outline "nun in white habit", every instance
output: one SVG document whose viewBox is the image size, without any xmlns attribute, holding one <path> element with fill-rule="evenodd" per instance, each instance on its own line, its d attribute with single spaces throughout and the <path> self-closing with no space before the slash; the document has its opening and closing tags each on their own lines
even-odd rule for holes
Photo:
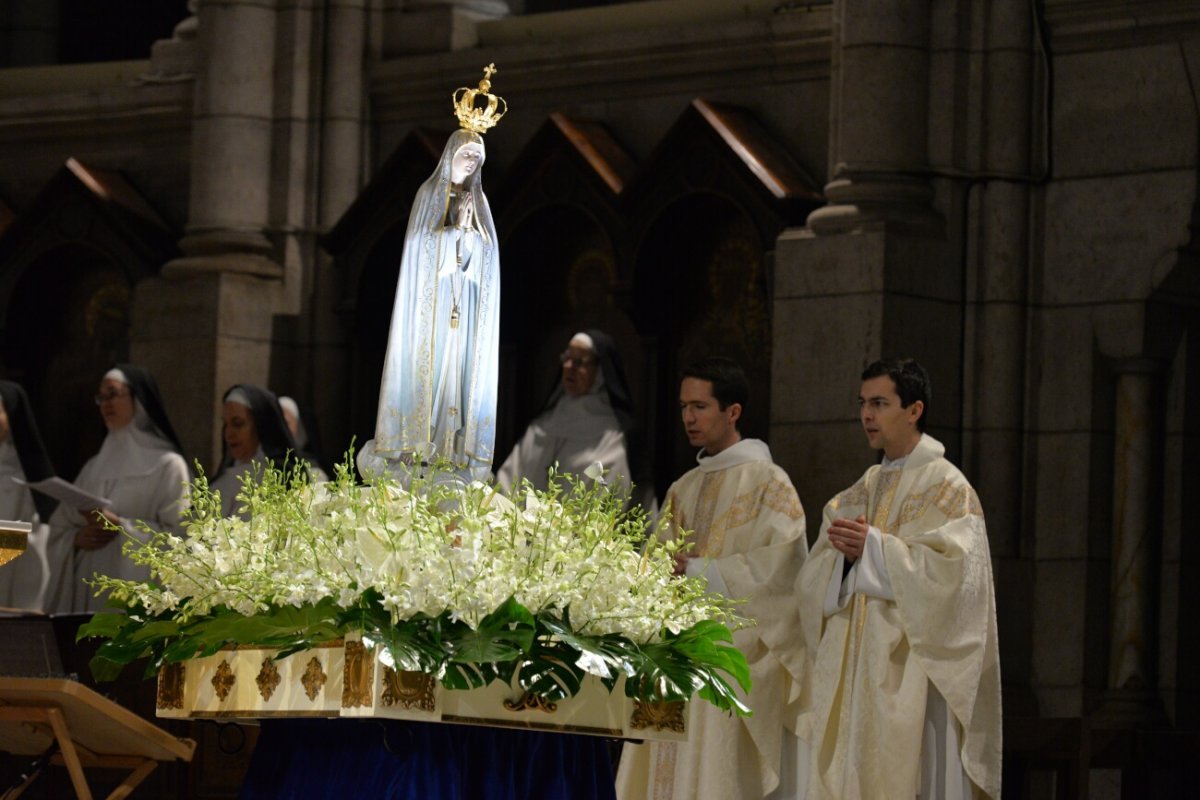
<svg viewBox="0 0 1200 800">
<path fill-rule="evenodd" d="M 539 490 L 548 488 L 548 470 L 557 463 L 558 472 L 573 474 L 586 481 L 585 470 L 598 461 L 604 466 L 606 483 L 628 491 L 632 482 L 637 485 L 635 500 L 654 510 L 653 492 L 647 470 L 643 467 L 630 396 L 618 352 L 611 337 L 597 329 L 574 334 L 561 356 L 561 381 L 550 396 L 542 413 L 531 423 L 498 472 L 497 484 L 507 493 L 524 478 Z"/>
<path fill-rule="evenodd" d="M 43 444 L 28 398 L 20 384 L 0 380 L 0 519 L 30 522 L 32 526 L 25 554 L 0 568 L 0 607 L 40 611 L 45 610 L 46 600 L 52 579 L 56 582 L 61 576 L 64 564 L 51 565 L 48 558 L 49 527 L 47 523 L 58 502 L 44 494 L 31 490 L 15 481 L 40 481 L 54 476 L 55 472 Z"/>
<path fill-rule="evenodd" d="M 156 531 L 181 532 L 180 517 L 186 503 L 186 490 L 191 477 L 177 436 L 166 414 L 156 382 L 149 372 L 136 366 L 119 364 L 104 375 L 95 398 L 108 431 L 99 452 L 85 464 L 75 482 L 81 489 L 110 501 L 109 508 L 79 511 L 61 504 L 51 521 L 56 546 L 73 546 L 73 578 L 59 591 L 54 610 L 92 612 L 104 609 L 108 600 L 85 583 L 97 574 L 130 580 L 148 580 L 149 568 L 134 563 L 121 552 L 127 538 L 146 543 L 151 536 L 139 528 L 139 521 Z"/>
<path fill-rule="evenodd" d="M 238 384 L 230 388 L 223 397 L 222 426 L 224 450 L 221 465 L 209 487 L 220 493 L 223 517 L 243 513 L 238 498 L 245 475 L 258 476 L 267 465 L 289 470 L 295 460 L 307 461 L 297 455 L 298 448 L 287 425 L 278 398 L 267 389 L 249 384 Z"/>
</svg>

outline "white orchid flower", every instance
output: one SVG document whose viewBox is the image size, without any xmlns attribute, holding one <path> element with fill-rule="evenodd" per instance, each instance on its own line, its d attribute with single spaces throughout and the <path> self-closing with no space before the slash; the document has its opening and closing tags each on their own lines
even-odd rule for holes
<svg viewBox="0 0 1200 800">
<path fill-rule="evenodd" d="M 606 483 L 604 476 L 606 471 L 601 461 L 595 461 L 584 470 L 584 475 L 588 478 L 597 483 L 604 484 Z"/>
</svg>

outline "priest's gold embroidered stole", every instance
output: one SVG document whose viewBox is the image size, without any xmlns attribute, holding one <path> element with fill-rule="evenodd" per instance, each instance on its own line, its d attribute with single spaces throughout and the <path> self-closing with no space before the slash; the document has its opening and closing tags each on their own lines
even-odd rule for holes
<svg viewBox="0 0 1200 800">
<path fill-rule="evenodd" d="M 883 535 L 895 534 L 888 522 L 899 484 L 902 470 L 877 471 L 875 487 L 867 492 L 867 503 L 865 516 L 869 524 L 879 529 Z M 853 632 L 850 643 L 849 661 L 852 675 L 857 669 L 857 662 L 866 621 L 867 596 L 856 592 L 852 605 L 851 628 Z"/>
</svg>

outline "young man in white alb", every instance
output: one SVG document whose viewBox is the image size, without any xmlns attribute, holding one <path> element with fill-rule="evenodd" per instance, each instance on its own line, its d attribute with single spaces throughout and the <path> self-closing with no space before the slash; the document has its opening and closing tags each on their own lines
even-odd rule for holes
<svg viewBox="0 0 1200 800">
<path fill-rule="evenodd" d="M 884 459 L 826 505 L 819 537 L 797 583 L 806 657 L 802 711 L 796 731 L 802 740 L 800 761 L 808 766 L 807 800 L 956 800 L 973 797 L 999 798 L 1001 778 L 1001 705 L 995 604 L 988 541 L 979 499 L 962 473 L 944 458 L 944 446 L 923 431 L 931 394 L 927 372 L 911 359 L 874 362 L 863 374 L 859 400 L 861 421 L 870 446 L 883 451 Z"/>
<path fill-rule="evenodd" d="M 711 358 L 692 365 L 684 371 L 680 389 L 680 410 L 689 443 L 698 448 L 697 465 L 669 487 L 665 507 L 671 515 L 667 536 L 693 530 L 693 548 L 679 557 L 677 572 L 707 577 L 709 591 L 745 600 L 738 612 L 757 623 L 734 633 L 735 645 L 748 657 L 753 685 L 747 699 L 754 716 L 736 718 L 697 698 L 689 704 L 687 743 L 652 743 L 625 746 L 616 783 L 621 800 L 729 800 L 796 797 L 796 740 L 786 729 L 788 699 L 795 696 L 801 659 L 794 588 L 796 576 L 807 552 L 804 512 L 787 473 L 772 462 L 768 446 L 760 440 L 742 438 L 738 426 L 749 392 L 742 368 L 728 359 Z"/>
</svg>

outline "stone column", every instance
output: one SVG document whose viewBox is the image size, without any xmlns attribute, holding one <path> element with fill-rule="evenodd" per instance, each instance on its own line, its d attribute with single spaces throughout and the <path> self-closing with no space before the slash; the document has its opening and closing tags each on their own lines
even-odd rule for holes
<svg viewBox="0 0 1200 800">
<path fill-rule="evenodd" d="M 930 431 L 957 456 L 962 332 L 959 309 L 962 295 L 961 255 L 944 238 L 944 221 L 931 205 L 934 192 L 928 176 L 927 137 L 929 112 L 932 6 L 928 0 L 836 0 L 833 8 L 830 101 L 830 159 L 826 206 L 811 213 L 804 228 L 784 231 L 775 245 L 771 419 L 771 444 L 786 470 L 810 476 L 799 492 L 807 508 L 819 508 L 830 496 L 854 482 L 876 455 L 868 448 L 853 401 L 864 366 L 882 356 L 913 356 L 930 370 L 937 400 L 930 412 Z"/>
<path fill-rule="evenodd" d="M 326 46 L 324 84 L 322 98 L 320 186 L 317 227 L 322 231 L 330 230 L 353 203 L 364 183 L 364 147 L 366 76 L 363 65 L 370 62 L 367 1 L 363 0 L 331 0 L 326 8 Z M 313 409 L 320 422 L 323 443 L 328 449 L 327 458 L 339 458 L 352 433 L 344 388 L 351 376 L 352 355 L 348 329 L 330 298 L 341 296 L 346 290 L 346 277 L 323 248 L 313 247 L 313 290 L 305 296 L 308 346 L 293 355 L 292 390 Z"/>
<path fill-rule="evenodd" d="M 473 47 L 478 44 L 477 23 L 509 16 L 510 8 L 507 0 L 383 0 L 381 55 L 387 58 L 424 53 L 454 51 Z"/>
<path fill-rule="evenodd" d="M 940 233 L 944 222 L 932 206 L 933 191 L 928 178 L 928 126 L 930 63 L 930 3 L 926 0 L 835 0 L 832 23 L 832 63 L 830 121 L 830 179 L 824 190 L 830 204 L 810 214 L 807 225 L 818 235 L 851 232 L 881 222 L 920 233 Z"/>
<path fill-rule="evenodd" d="M 135 288 L 131 340 L 132 357 L 153 370 L 168 399 L 187 452 L 210 470 L 221 451 L 219 411 L 222 394 L 233 382 L 268 384 L 274 338 L 274 316 L 284 304 L 282 267 L 273 257 L 273 245 L 266 235 L 270 211 L 276 24 L 275 0 L 200 0 L 196 3 L 194 112 L 191 143 L 189 218 L 179 245 L 183 255 L 163 266 L 160 278 L 144 281 Z M 185 38 L 192 32 L 188 21 L 181 32 Z"/>
<path fill-rule="evenodd" d="M 198 42 L 200 54 L 195 93 L 189 220 L 180 246 L 185 256 L 169 264 L 163 274 L 177 276 L 198 271 L 240 272 L 279 278 L 281 267 L 269 258 L 271 245 L 264 233 L 268 220 L 272 136 L 272 113 L 276 10 L 260 0 L 201 0 L 198 10 Z"/>
<path fill-rule="evenodd" d="M 1149 649 L 1156 640 L 1151 598 L 1154 543 L 1158 538 L 1152 528 L 1153 489 L 1157 456 L 1154 399 L 1159 364 L 1148 359 L 1124 359 L 1114 364 L 1117 371 L 1111 562 L 1110 631 L 1108 693 L 1097 719 L 1133 723 L 1150 721 L 1161 714 L 1153 676 Z"/>
</svg>

